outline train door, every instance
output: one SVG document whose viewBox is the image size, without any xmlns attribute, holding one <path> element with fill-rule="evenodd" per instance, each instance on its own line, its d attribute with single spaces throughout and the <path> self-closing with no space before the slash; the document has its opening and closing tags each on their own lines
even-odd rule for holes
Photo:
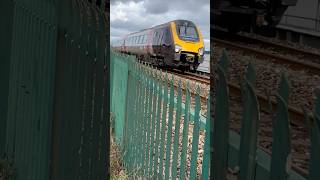
<svg viewBox="0 0 320 180">
<path fill-rule="evenodd" d="M 174 55 L 172 49 L 173 49 L 171 34 L 171 30 L 170 32 L 169 26 L 166 26 L 163 30 L 163 36 L 161 44 L 161 51 L 163 55 L 164 59 L 167 64 L 172 61 Z"/>
</svg>

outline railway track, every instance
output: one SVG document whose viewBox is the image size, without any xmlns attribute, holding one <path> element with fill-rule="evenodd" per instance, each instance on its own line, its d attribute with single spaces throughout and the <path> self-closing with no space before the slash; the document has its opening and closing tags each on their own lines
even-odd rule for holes
<svg viewBox="0 0 320 180">
<path fill-rule="evenodd" d="M 289 114 L 291 127 L 293 128 L 293 131 L 295 131 L 294 136 L 304 136 L 300 133 L 303 133 L 300 127 L 304 126 L 305 122 L 304 123 L 305 116 L 304 112 L 292 106 L 288 106 L 288 110 Z M 188 72 L 182 73 L 181 71 L 173 70 L 169 70 L 169 72 L 177 76 L 204 84 L 210 85 L 210 74 L 201 72 L 194 73 Z M 302 165 L 301 166 L 301 162 L 308 162 L 308 160 L 305 160 L 303 156 L 305 154 L 299 154 L 295 153 L 292 157 L 294 162 L 300 163 L 300 165 L 296 164 L 292 164 L 292 169 L 299 173 L 299 174 L 307 178 L 308 174 L 307 167 Z M 273 111 L 276 106 L 276 101 L 270 100 L 265 96 L 257 93 L 257 96 L 260 106 L 261 113 L 270 114 L 270 104 L 273 108 L 272 109 Z M 270 155 L 271 155 L 271 150 L 269 146 L 264 143 L 268 142 L 272 145 L 272 138 L 269 133 L 264 135 L 259 135 L 265 140 L 258 145 L 263 151 Z M 235 97 L 239 97 L 241 94 L 241 90 L 238 84 L 230 82 L 228 84 L 229 91 L 231 96 Z M 295 150 L 301 148 L 301 144 L 294 144 L 297 142 L 292 142 Z M 260 127 L 266 131 L 270 129 L 266 123 L 264 127 Z M 201 100 L 206 100 L 207 97 L 201 96 Z M 307 147 L 309 146 L 303 143 L 303 147 Z M 195 92 L 191 92 L 191 94 L 195 95 Z M 309 116 L 311 119 L 312 117 L 310 114 Z M 236 126 L 232 127 L 237 129 Z"/>
<path fill-rule="evenodd" d="M 302 123 L 305 118 L 305 115 L 303 111 L 297 108 L 292 106 L 288 106 L 288 110 L 290 119 L 292 125 L 297 126 L 301 126 Z M 208 85 L 210 85 L 210 79 L 209 74 L 205 75 L 199 75 L 199 73 L 193 73 L 187 72 L 184 74 L 178 73 L 178 71 L 174 71 L 175 74 L 184 78 L 191 80 Z M 266 113 L 270 113 L 270 104 L 273 110 L 275 106 L 276 107 L 277 103 L 276 101 L 272 99 L 268 99 L 266 95 L 258 94 L 257 95 L 261 110 Z M 232 82 L 228 82 L 228 86 L 230 94 L 236 96 L 241 96 L 241 90 L 239 85 Z M 309 115 L 309 119 L 313 119 L 312 115 L 310 113 Z"/>
<path fill-rule="evenodd" d="M 301 122 L 305 119 L 305 115 L 304 112 L 292 106 L 288 106 L 288 110 L 290 119 L 290 122 L 291 126 L 297 127 L 301 127 L 301 125 L 306 123 Z M 182 74 L 178 72 L 173 73 L 184 78 L 208 85 L 210 85 L 210 79 L 209 74 L 203 73 L 201 73 L 203 74 L 186 72 L 187 73 Z M 260 105 L 260 110 L 265 113 L 270 114 L 270 104 L 271 106 L 273 111 L 277 104 L 275 100 L 270 100 L 265 96 L 257 93 L 257 97 Z M 240 86 L 234 83 L 230 82 L 228 82 L 228 86 L 229 90 L 231 96 L 237 96 L 237 97 L 241 96 L 241 91 Z M 306 170 L 296 165 L 291 166 L 295 171 L 304 176 L 307 177 L 308 173 Z M 271 154 L 271 150 L 266 147 L 262 146 L 259 146 L 263 149 L 262 150 L 269 154 Z M 310 119 L 313 116 L 309 115 L 308 115 Z"/>
<path fill-rule="evenodd" d="M 273 54 L 267 51 L 265 51 L 251 47 L 232 42 L 215 38 L 213 38 L 213 41 L 218 44 L 224 47 L 236 50 L 239 50 L 254 55 L 258 58 L 262 58 L 273 63 L 281 65 L 285 64 L 289 67 L 294 70 L 305 70 L 311 72 L 309 73 L 320 75 L 320 61 L 319 64 L 312 62 L 305 61 L 294 59 L 284 56 Z"/>
<path fill-rule="evenodd" d="M 223 47 L 244 52 L 266 60 L 272 62 L 272 63 L 281 65 L 286 64 L 290 68 L 294 70 L 302 70 L 310 72 L 310 73 L 320 75 L 320 54 L 309 51 L 288 46 L 259 39 L 247 36 L 239 35 L 229 35 L 222 31 L 216 30 L 214 31 L 215 37 L 213 38 L 213 42 Z"/>
</svg>

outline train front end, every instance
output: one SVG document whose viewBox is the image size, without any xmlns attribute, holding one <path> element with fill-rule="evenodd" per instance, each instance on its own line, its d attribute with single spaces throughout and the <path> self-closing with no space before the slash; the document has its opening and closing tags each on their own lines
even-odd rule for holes
<svg viewBox="0 0 320 180">
<path fill-rule="evenodd" d="M 190 70 L 196 70 L 200 64 L 204 61 L 204 44 L 202 35 L 199 29 L 195 24 L 190 21 L 182 20 L 177 20 L 173 22 L 171 22 L 171 26 L 173 38 L 174 50 L 175 52 L 174 57 L 174 61 L 184 68 L 190 68 Z"/>
</svg>

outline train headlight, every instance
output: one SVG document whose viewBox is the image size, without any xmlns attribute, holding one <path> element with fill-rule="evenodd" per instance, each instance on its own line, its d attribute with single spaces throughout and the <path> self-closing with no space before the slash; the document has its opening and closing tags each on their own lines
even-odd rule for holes
<svg viewBox="0 0 320 180">
<path fill-rule="evenodd" d="M 198 52 L 201 57 L 204 53 L 204 48 L 200 48 L 198 51 Z"/>
<path fill-rule="evenodd" d="M 176 53 L 181 52 L 179 51 L 183 48 L 181 46 L 177 45 L 175 45 L 175 51 Z"/>
</svg>

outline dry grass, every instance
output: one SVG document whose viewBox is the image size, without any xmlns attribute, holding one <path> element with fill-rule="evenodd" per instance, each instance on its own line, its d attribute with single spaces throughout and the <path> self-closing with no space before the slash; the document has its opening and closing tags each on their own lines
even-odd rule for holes
<svg viewBox="0 0 320 180">
<path fill-rule="evenodd" d="M 122 161 L 122 155 L 120 150 L 118 146 L 113 140 L 113 137 L 111 141 L 110 156 L 110 165 L 111 175 L 111 179 L 120 180 L 126 180 L 130 178 L 128 178 L 128 174 L 127 172 L 123 166 Z"/>
</svg>

